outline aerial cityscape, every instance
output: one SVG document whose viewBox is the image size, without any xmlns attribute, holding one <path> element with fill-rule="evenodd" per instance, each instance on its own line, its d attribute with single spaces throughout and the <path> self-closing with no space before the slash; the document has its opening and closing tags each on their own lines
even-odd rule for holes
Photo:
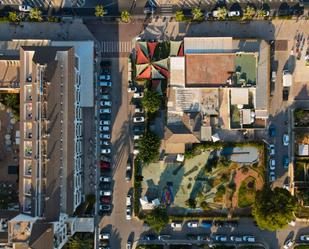
<svg viewBox="0 0 309 249">
<path fill-rule="evenodd" d="M 0 8 L 0 248 L 7 249 L 272 249 L 309 249 L 309 0 L 43 0 L 1 0 Z"/>
</svg>

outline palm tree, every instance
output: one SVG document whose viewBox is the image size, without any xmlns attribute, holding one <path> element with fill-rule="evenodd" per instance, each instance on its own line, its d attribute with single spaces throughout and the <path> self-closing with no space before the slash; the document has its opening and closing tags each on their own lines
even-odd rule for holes
<svg viewBox="0 0 309 249">
<path fill-rule="evenodd" d="M 103 5 L 97 5 L 95 8 L 95 16 L 98 17 L 103 17 L 105 13 Z"/>
<path fill-rule="evenodd" d="M 130 22 L 132 18 L 130 13 L 129 12 L 125 10 L 126 11 L 122 11 L 121 14 L 121 21 L 125 23 L 129 23 Z"/>
<path fill-rule="evenodd" d="M 195 7 L 197 8 L 193 8 L 191 12 L 193 16 L 193 20 L 195 20 L 199 21 L 203 20 L 203 14 L 201 10 L 202 9 Z"/>
<path fill-rule="evenodd" d="M 8 17 L 11 22 L 19 22 L 20 20 L 20 19 L 16 12 L 14 10 L 13 12 L 9 12 L 9 16 Z"/>
<path fill-rule="evenodd" d="M 267 15 L 266 11 L 262 9 L 258 9 L 260 10 L 257 10 L 257 14 L 258 18 L 265 18 Z"/>
<path fill-rule="evenodd" d="M 248 5 L 244 11 L 243 16 L 243 20 L 252 20 L 254 16 L 256 13 L 255 9 L 253 7 L 249 6 Z"/>
<path fill-rule="evenodd" d="M 221 20 L 225 20 L 228 13 L 227 9 L 224 7 L 219 7 L 217 10 L 217 19 Z"/>
<path fill-rule="evenodd" d="M 29 16 L 30 20 L 34 21 L 41 22 L 43 19 L 41 15 L 42 14 L 40 10 L 37 8 L 32 8 L 30 11 Z"/>
<path fill-rule="evenodd" d="M 175 17 L 175 18 L 177 22 L 181 22 L 185 20 L 185 16 L 182 10 L 178 10 L 177 12 L 176 10 Z"/>
</svg>

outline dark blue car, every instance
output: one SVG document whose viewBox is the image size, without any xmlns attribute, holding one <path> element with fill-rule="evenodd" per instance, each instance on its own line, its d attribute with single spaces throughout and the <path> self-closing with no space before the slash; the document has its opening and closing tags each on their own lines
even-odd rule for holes
<svg viewBox="0 0 309 249">
<path fill-rule="evenodd" d="M 275 137 L 276 135 L 276 129 L 274 125 L 270 125 L 269 128 L 269 136 L 271 137 Z"/>
<path fill-rule="evenodd" d="M 205 228 L 207 229 L 212 227 L 212 220 L 203 220 L 200 225 L 200 227 Z"/>
<path fill-rule="evenodd" d="M 283 164 L 284 168 L 288 168 L 290 162 L 288 156 L 284 156 L 283 159 Z"/>
</svg>

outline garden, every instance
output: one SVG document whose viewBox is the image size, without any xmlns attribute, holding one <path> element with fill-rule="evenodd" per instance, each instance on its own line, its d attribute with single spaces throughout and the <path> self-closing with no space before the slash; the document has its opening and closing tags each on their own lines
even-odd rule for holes
<svg viewBox="0 0 309 249">
<path fill-rule="evenodd" d="M 169 214 L 212 213 L 223 213 L 228 214 L 240 208 L 249 208 L 254 202 L 256 191 L 262 189 L 264 184 L 264 147 L 259 144 L 238 144 L 233 147 L 230 143 L 227 147 L 221 147 L 218 143 L 216 148 L 210 144 L 199 145 L 194 146 L 193 150 L 186 153 L 184 163 L 164 163 L 160 162 L 152 163 L 142 168 L 142 174 L 143 178 L 142 187 L 143 191 L 141 196 L 147 196 L 148 200 L 158 199 L 163 203 L 169 207 Z M 252 163 L 248 162 L 242 163 L 237 154 L 242 149 L 241 153 L 246 153 L 243 151 L 254 151 L 246 158 L 252 158 Z M 255 150 L 257 151 L 257 158 L 253 155 Z"/>
<path fill-rule="evenodd" d="M 309 127 L 309 110 L 305 110 L 298 108 L 294 110 L 294 123 L 296 127 Z"/>
</svg>

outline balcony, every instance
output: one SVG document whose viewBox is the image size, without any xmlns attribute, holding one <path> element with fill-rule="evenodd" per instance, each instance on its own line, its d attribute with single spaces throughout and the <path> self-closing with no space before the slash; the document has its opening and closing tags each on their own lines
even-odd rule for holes
<svg viewBox="0 0 309 249">
<path fill-rule="evenodd" d="M 32 157 L 32 142 L 28 141 L 25 141 L 24 144 L 24 156 L 30 158 Z"/>
<path fill-rule="evenodd" d="M 30 213 L 31 211 L 31 199 L 26 197 L 25 196 L 23 203 L 23 212 Z"/>
<path fill-rule="evenodd" d="M 25 102 L 31 102 L 32 100 L 32 86 L 30 85 L 26 86 L 25 87 Z"/>
<path fill-rule="evenodd" d="M 24 175 L 27 176 L 31 176 L 32 170 L 32 165 L 31 160 L 26 160 L 28 159 L 24 160 Z"/>
<path fill-rule="evenodd" d="M 25 112 L 24 112 L 25 114 L 24 119 L 27 120 L 32 120 L 32 103 L 26 103 L 25 106 Z"/>
<path fill-rule="evenodd" d="M 32 188 L 31 180 L 29 179 L 24 179 L 24 187 L 23 185 L 24 193 L 25 195 L 29 195 L 30 197 Z"/>
<path fill-rule="evenodd" d="M 29 83 L 27 84 L 32 83 L 32 76 L 30 73 L 26 78 L 26 83 Z"/>
<path fill-rule="evenodd" d="M 30 122 L 25 122 L 24 125 L 24 139 L 32 139 L 32 123 Z"/>
</svg>

